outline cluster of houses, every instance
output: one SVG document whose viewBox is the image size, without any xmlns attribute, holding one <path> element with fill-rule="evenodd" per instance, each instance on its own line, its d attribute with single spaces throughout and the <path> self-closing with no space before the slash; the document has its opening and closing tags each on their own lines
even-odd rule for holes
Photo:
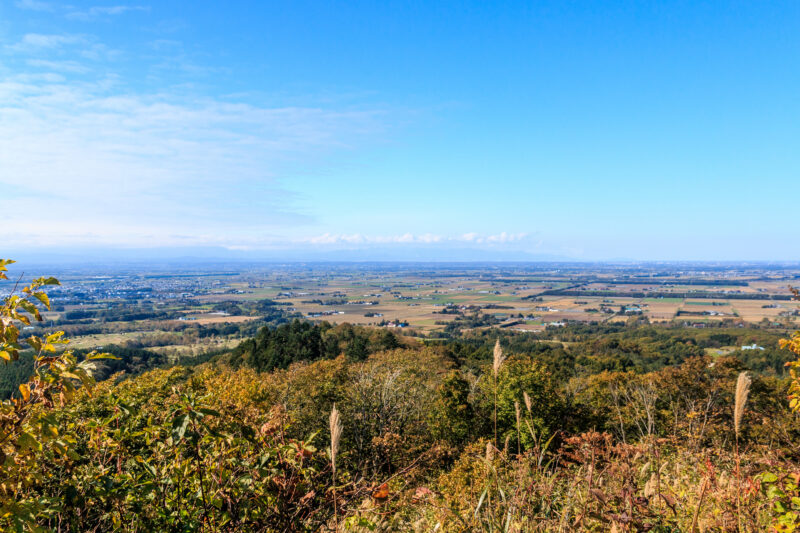
<svg viewBox="0 0 800 533">
<path fill-rule="evenodd" d="M 317 318 L 325 316 L 340 315 L 344 314 L 344 311 L 331 310 L 329 311 L 311 312 L 307 314 L 307 318 Z"/>
</svg>

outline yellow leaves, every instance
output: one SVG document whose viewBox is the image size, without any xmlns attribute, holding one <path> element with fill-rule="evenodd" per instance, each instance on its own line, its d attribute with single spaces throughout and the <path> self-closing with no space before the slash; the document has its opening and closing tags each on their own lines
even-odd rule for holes
<svg viewBox="0 0 800 533">
<path fill-rule="evenodd" d="M 52 277 L 40 277 L 32 280 L 31 284 L 23 288 L 22 292 L 26 294 L 34 294 L 39 287 L 47 285 L 60 285 L 60 282 L 56 278 Z"/>
<path fill-rule="evenodd" d="M 27 312 L 34 316 L 37 321 L 42 321 L 42 317 L 36 306 L 30 301 L 23 299 L 18 300 L 18 305 Z M 19 315 L 18 319 L 22 320 L 24 315 Z"/>
<path fill-rule="evenodd" d="M 794 353 L 800 356 L 800 332 L 795 332 L 791 338 L 787 339 L 780 339 L 780 348 L 787 348 Z M 791 366 L 795 367 L 800 366 L 800 362 L 796 361 L 785 364 L 787 366 Z"/>
<path fill-rule="evenodd" d="M 120 360 L 120 358 L 109 353 L 100 353 L 93 351 L 85 356 L 85 360 L 90 361 L 90 360 L 103 359 Z M 68 340 L 63 342 L 69 342 Z"/>
<path fill-rule="evenodd" d="M 68 456 L 70 450 L 69 449 L 66 444 L 60 441 L 54 441 L 53 443 L 53 447 L 57 452 L 63 456 Z"/>
<path fill-rule="evenodd" d="M 0 259 L 0 279 L 3 279 L 7 280 L 8 278 L 6 274 L 4 273 L 8 270 L 6 267 L 7 265 L 15 263 L 15 261 L 8 259 Z"/>
<path fill-rule="evenodd" d="M 64 371 L 60 373 L 61 377 L 69 378 L 79 380 L 83 380 L 84 378 L 82 376 L 72 372 L 68 371 Z"/>
<path fill-rule="evenodd" d="M 27 326 L 31 325 L 33 319 L 41 322 L 43 318 L 36 304 L 31 300 L 17 294 L 11 294 L 5 298 L 0 306 L 0 359 L 7 362 L 17 360 L 20 347 L 17 343 L 19 336 L 19 330 L 15 324 L 20 323 Z M 37 290 L 40 286 L 59 284 L 58 279 L 41 277 L 36 279 L 29 285 L 22 289 L 23 296 L 27 294 L 50 310 L 50 299 L 45 292 Z M 35 336 L 28 339 L 28 343 L 39 352 L 45 351 L 55 353 L 55 348 L 52 343 L 62 343 L 60 335 L 52 339 L 49 336 L 47 341 L 43 342 Z M 8 279 L 4 272 L 8 272 L 6 266 L 15 262 L 11 260 L 0 259 L 0 279 Z"/>
<path fill-rule="evenodd" d="M 63 331 L 59 331 L 51 334 L 46 337 L 46 342 L 52 344 L 65 344 L 69 343 L 69 340 L 63 338 L 64 333 Z"/>
<path fill-rule="evenodd" d="M 26 338 L 26 342 L 38 352 L 42 352 L 42 346 L 43 344 L 40 338 L 36 336 L 32 336 L 27 339 Z"/>
<path fill-rule="evenodd" d="M 792 381 L 790 385 L 790 392 L 789 397 L 790 401 L 789 406 L 792 411 L 796 412 L 800 411 L 800 381 L 795 371 L 796 368 L 800 368 L 800 359 L 788 362 L 784 365 L 790 368 L 790 374 Z M 796 331 L 790 339 L 781 339 L 778 345 L 782 348 L 787 348 L 800 358 L 800 331 Z M 800 292 L 796 289 L 789 287 L 792 293 L 794 298 L 800 300 Z"/>
<path fill-rule="evenodd" d="M 0 316 L 0 339 L 6 344 L 11 344 L 16 343 L 19 335 L 19 331 L 15 325 L 11 323 L 11 319 Z"/>
<path fill-rule="evenodd" d="M 46 352 L 51 353 L 55 353 L 56 351 L 54 344 L 67 344 L 68 340 L 62 340 L 61 337 L 64 332 L 58 332 L 48 336 L 44 341 L 37 336 L 31 336 L 25 341 L 39 353 Z"/>
<path fill-rule="evenodd" d="M 45 424 L 47 425 L 43 425 L 43 433 L 52 438 L 56 438 L 59 434 L 58 429 L 55 425 L 49 424 Z"/>
<path fill-rule="evenodd" d="M 0 402 L 0 434 L 3 444 L 0 454 L 0 494 L 14 493 L 20 487 L 28 484 L 37 476 L 36 467 L 43 449 L 43 442 L 52 442 L 55 450 L 72 458 L 78 458 L 68 447 L 69 437 L 59 440 L 58 422 L 49 410 L 52 406 L 52 398 L 65 399 L 76 386 L 68 379 L 61 378 L 60 373 L 74 371 L 78 365 L 74 357 L 68 352 L 57 354 L 55 345 L 67 343 L 61 331 L 42 338 L 33 335 L 25 341 L 38 352 L 34 356 L 36 371 L 35 381 L 18 385 L 20 397 Z M 60 284 L 56 278 L 42 278 L 36 280 L 16 294 L 16 286 L 9 295 L 0 301 L 0 361 L 9 362 L 17 360 L 22 347 L 19 343 L 21 324 L 30 326 L 33 320 L 42 321 L 40 306 L 50 309 L 51 302 L 47 294 L 38 289 L 42 286 Z M 15 261 L 0 259 L 0 279 L 6 279 L 7 266 Z M 6 523 L 7 515 L 0 514 L 0 530 Z M 74 375 L 79 378 L 86 372 L 78 368 Z"/>
</svg>

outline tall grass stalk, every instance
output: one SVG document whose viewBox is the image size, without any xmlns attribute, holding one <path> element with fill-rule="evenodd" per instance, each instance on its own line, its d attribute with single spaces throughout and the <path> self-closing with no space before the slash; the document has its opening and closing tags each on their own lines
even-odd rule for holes
<svg viewBox="0 0 800 533">
<path fill-rule="evenodd" d="M 494 412 L 493 416 L 494 432 L 494 445 L 496 448 L 498 444 L 497 433 L 497 384 L 499 371 L 505 359 L 500 343 L 500 339 L 497 339 L 493 353 L 493 365 L 492 365 L 494 384 Z"/>
<path fill-rule="evenodd" d="M 340 439 L 342 432 L 342 425 L 340 419 L 340 415 L 334 402 L 329 421 L 330 426 L 331 442 L 330 450 L 332 466 L 332 487 L 334 503 L 334 516 L 336 529 L 338 532 L 338 512 L 336 490 L 336 459 L 338 452 Z"/>
<path fill-rule="evenodd" d="M 740 432 L 745 406 L 750 391 L 751 379 L 745 372 L 741 372 L 737 380 L 735 395 L 734 416 L 735 442 L 736 469 L 737 487 L 737 522 L 739 530 L 742 531 L 741 522 L 741 483 L 740 460 L 739 442 Z"/>
<path fill-rule="evenodd" d="M 699 517 L 705 496 L 710 484 L 709 479 L 705 478 L 702 485 L 698 503 L 694 513 L 689 533 L 698 533 L 698 523 Z"/>
<path fill-rule="evenodd" d="M 517 430 L 518 455 L 521 455 L 521 433 L 520 429 L 521 411 L 520 405 L 518 401 L 515 401 L 516 428 Z"/>
</svg>

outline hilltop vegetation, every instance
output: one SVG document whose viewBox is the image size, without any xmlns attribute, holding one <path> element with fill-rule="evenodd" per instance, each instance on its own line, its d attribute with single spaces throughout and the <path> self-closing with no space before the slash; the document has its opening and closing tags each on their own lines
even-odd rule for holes
<svg viewBox="0 0 800 533">
<path fill-rule="evenodd" d="M 244 364 L 259 371 L 284 369 L 294 362 L 333 358 L 344 353 L 351 361 L 363 361 L 370 353 L 397 348 L 401 345 L 396 336 L 388 330 L 361 327 L 345 324 L 335 327 L 325 322 L 319 325 L 297 320 L 273 329 L 264 326 L 254 338 L 244 341 L 233 350 L 227 361 L 233 368 Z"/>
<path fill-rule="evenodd" d="M 135 350 L 109 355 L 60 351 L 61 335 L 30 339 L 33 378 L 19 386 L 0 412 L 0 522 L 2 529 L 72 531 L 613 531 L 793 531 L 797 524 L 800 424 L 795 415 L 800 385 L 783 367 L 800 355 L 800 336 L 782 343 L 773 332 L 740 328 L 691 329 L 655 326 L 633 319 L 627 324 L 586 325 L 547 330 L 541 337 L 482 329 L 448 340 L 414 340 L 383 329 L 296 321 L 263 330 L 231 351 L 196 365 L 152 369 L 164 362 Z M 4 303 L 1 355 L 12 367 L 24 362 L 17 324 L 37 319 L 37 305 L 49 305 L 41 287 L 56 280 L 41 279 Z M 335 404 L 344 431 L 332 444 L 329 417 Z M 740 350 L 753 343 L 764 349 Z"/>
</svg>

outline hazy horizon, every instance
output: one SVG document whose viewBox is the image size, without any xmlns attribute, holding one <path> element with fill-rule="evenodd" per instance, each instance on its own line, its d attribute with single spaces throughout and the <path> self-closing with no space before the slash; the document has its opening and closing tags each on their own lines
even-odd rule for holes
<svg viewBox="0 0 800 533">
<path fill-rule="evenodd" d="M 782 259 L 745 259 L 651 258 L 645 259 L 625 257 L 583 258 L 519 252 L 493 251 L 467 248 L 453 249 L 438 249 L 433 246 L 425 249 L 413 248 L 350 249 L 317 251 L 311 250 L 298 250 L 246 251 L 212 247 L 206 248 L 190 247 L 180 248 L 112 248 L 33 250 L 13 249 L 4 251 L 5 255 L 21 264 L 65 266 L 79 266 L 89 264 L 123 265 L 149 263 L 160 264 L 188 265 L 198 260 L 206 264 L 303 264 L 401 264 L 528 265 L 565 264 L 588 265 L 723 265 L 800 265 L 800 260 Z"/>
</svg>

